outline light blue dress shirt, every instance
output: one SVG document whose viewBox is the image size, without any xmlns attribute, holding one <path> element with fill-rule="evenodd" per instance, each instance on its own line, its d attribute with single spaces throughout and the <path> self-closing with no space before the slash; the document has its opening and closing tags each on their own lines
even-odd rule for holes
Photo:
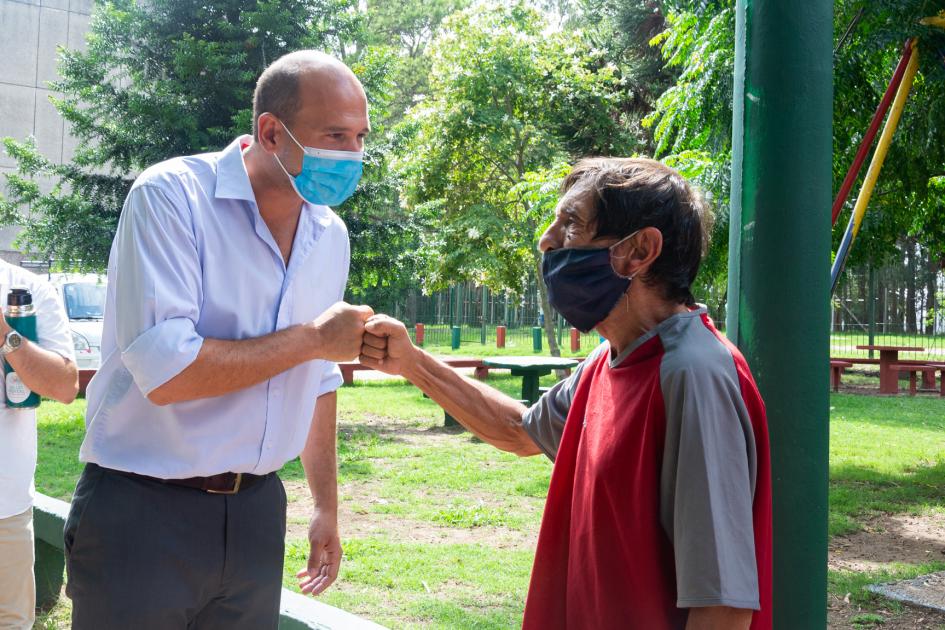
<svg viewBox="0 0 945 630">
<path fill-rule="evenodd" d="M 164 478 L 206 476 L 229 471 L 262 474 L 274 471 L 299 454 L 304 446 L 318 396 L 335 390 L 343 381 L 336 365 L 319 359 L 301 364 L 259 384 L 223 396 L 158 406 L 145 396 L 193 363 L 205 338 L 236 340 L 257 337 L 314 319 L 343 297 L 351 257 L 347 231 L 341 219 L 325 206 L 303 204 L 288 267 L 258 209 L 240 151 L 251 139 L 244 135 L 221 152 L 172 159 L 148 169 L 139 176 L 128 194 L 110 254 L 102 347 L 103 364 L 88 387 L 87 432 L 80 451 L 80 460 L 115 469 Z"/>
</svg>

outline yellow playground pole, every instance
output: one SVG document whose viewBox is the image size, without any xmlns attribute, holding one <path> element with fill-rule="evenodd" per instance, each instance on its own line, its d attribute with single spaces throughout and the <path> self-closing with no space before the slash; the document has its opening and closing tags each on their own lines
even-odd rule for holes
<svg viewBox="0 0 945 630">
<path fill-rule="evenodd" d="M 867 171 L 845 234 L 837 253 L 832 270 L 832 291 L 835 289 L 850 249 L 858 233 L 876 183 L 900 120 L 905 104 L 918 69 L 919 53 L 915 37 L 912 41 L 913 52 L 900 85 L 898 89 L 888 117 Z"/>
<path fill-rule="evenodd" d="M 942 11 L 936 16 L 927 17 L 920 20 L 920 24 L 928 26 L 935 26 L 941 28 L 945 28 L 945 11 Z"/>
</svg>

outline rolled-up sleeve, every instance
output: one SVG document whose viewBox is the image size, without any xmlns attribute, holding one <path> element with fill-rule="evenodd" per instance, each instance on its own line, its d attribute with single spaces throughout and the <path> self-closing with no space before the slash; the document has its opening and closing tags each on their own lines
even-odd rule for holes
<svg viewBox="0 0 945 630">
<path fill-rule="evenodd" d="M 74 363 L 75 363 L 74 344 L 62 301 L 58 298 L 53 288 L 45 282 L 36 282 L 32 288 L 33 298 L 37 316 L 37 336 L 39 346 L 45 349 L 56 353 Z"/>
<path fill-rule="evenodd" d="M 337 363 L 327 361 L 319 384 L 318 397 L 335 391 L 343 385 L 343 378 L 342 373 Z M 344 299 L 344 293 L 349 273 L 350 265 L 350 243 L 346 229 L 342 223 L 339 227 L 342 229 L 344 235 L 343 242 L 343 253 L 341 261 L 341 269 L 343 269 L 343 276 L 338 286 L 338 290 L 334 297 L 335 301 L 340 301 Z"/>
<path fill-rule="evenodd" d="M 201 271 L 190 209 L 183 195 L 151 184 L 134 186 L 126 200 L 112 252 L 117 272 L 115 301 L 117 342 L 125 365 L 140 390 L 146 395 L 178 374 L 195 360 L 204 340 L 196 331 L 202 300 Z"/>
<path fill-rule="evenodd" d="M 321 396 L 336 391 L 343 383 L 342 373 L 339 367 L 336 363 L 327 363 L 319 385 L 318 396 Z"/>
</svg>

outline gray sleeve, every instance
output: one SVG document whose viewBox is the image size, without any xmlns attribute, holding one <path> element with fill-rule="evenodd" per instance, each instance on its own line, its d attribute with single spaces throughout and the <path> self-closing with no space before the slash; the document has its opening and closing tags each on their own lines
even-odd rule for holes
<svg viewBox="0 0 945 630">
<path fill-rule="evenodd" d="M 688 366 L 673 365 L 661 367 L 661 380 L 666 412 L 666 437 L 661 475 L 661 523 L 673 544 L 677 579 L 677 606 L 681 608 L 717 606 L 751 609 L 760 608 L 752 513 L 756 460 L 754 434 L 747 409 L 742 398 L 734 363 L 729 355 L 728 362 L 701 363 Z"/>
<path fill-rule="evenodd" d="M 523 414 L 522 423 L 525 431 L 548 458 L 554 461 L 559 447 L 568 413 L 584 367 L 601 353 L 601 346 L 589 355 L 585 361 L 578 365 L 569 377 L 557 383 Z"/>
</svg>

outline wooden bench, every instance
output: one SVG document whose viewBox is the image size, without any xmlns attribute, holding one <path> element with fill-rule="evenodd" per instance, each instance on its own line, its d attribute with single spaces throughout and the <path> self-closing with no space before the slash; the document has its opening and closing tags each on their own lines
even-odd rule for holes
<svg viewBox="0 0 945 630">
<path fill-rule="evenodd" d="M 858 365 L 867 365 L 880 367 L 880 360 L 877 358 L 840 357 L 836 358 L 832 358 L 831 361 L 837 360 L 849 362 Z M 908 359 L 901 359 L 895 362 L 902 365 L 928 365 L 933 364 L 926 360 Z M 925 387 L 930 388 L 935 388 L 934 378 L 934 374 L 928 373 L 923 373 L 923 382 Z"/>
<path fill-rule="evenodd" d="M 481 359 L 447 359 L 443 361 L 448 365 L 454 368 L 474 368 L 474 377 L 481 380 L 487 379 L 490 368 L 484 365 Z M 370 370 L 374 369 L 357 362 L 344 362 L 338 364 L 342 374 L 344 384 L 349 385 L 353 384 L 355 371 Z"/>
<path fill-rule="evenodd" d="M 929 363 L 928 365 L 935 368 L 938 371 L 940 371 L 939 386 L 940 397 L 945 397 L 945 363 Z M 934 389 L 934 372 L 932 375 L 933 382 L 932 385 Z"/>
<path fill-rule="evenodd" d="M 844 370 L 853 366 L 852 362 L 844 360 L 835 360 L 831 359 L 830 362 L 831 374 L 830 378 L 831 386 L 834 392 L 839 391 L 839 387 L 841 382 L 841 378 Z"/>
<path fill-rule="evenodd" d="M 899 372 L 909 372 L 909 394 L 914 397 L 917 393 L 917 373 L 921 372 L 925 375 L 930 373 L 932 383 L 934 388 L 934 375 L 936 371 L 945 369 L 945 367 L 941 367 L 936 365 L 923 364 L 923 365 L 897 363 L 889 365 L 889 370 Z M 945 384 L 943 384 L 941 391 L 941 395 L 945 396 Z"/>
</svg>

